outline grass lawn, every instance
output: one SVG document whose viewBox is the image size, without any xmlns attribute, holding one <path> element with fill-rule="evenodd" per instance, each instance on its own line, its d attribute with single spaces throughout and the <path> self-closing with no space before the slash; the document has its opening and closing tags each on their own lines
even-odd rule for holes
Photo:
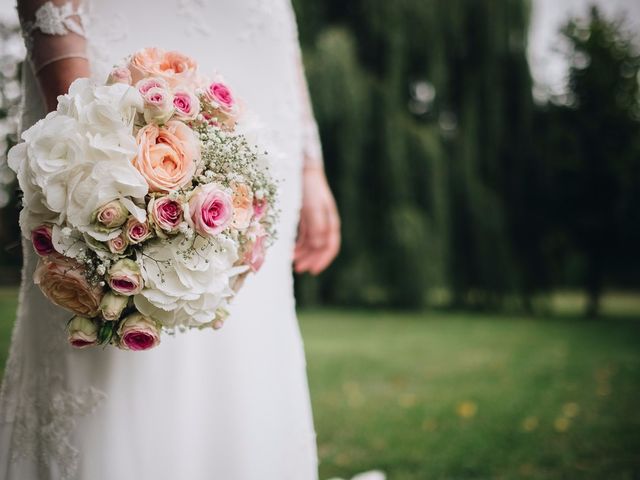
<svg viewBox="0 0 640 480">
<path fill-rule="evenodd" d="M 391 480 L 468 479 L 640 479 L 640 316 L 625 308 L 625 314 L 597 321 L 587 321 L 572 317 L 552 318 L 532 318 L 445 312 L 406 313 L 322 310 L 302 313 L 301 319 L 307 354 L 321 464 L 321 480 L 334 476 L 346 477 L 375 467 L 385 471 Z M 15 306 L 15 291 L 0 291 L 0 361 L 4 363 Z"/>
</svg>

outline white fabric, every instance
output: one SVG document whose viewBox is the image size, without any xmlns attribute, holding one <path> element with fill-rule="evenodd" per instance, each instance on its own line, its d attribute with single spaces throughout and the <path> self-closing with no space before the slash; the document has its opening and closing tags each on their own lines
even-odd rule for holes
<svg viewBox="0 0 640 480">
<path fill-rule="evenodd" d="M 98 348 L 76 351 L 67 346 L 63 327 L 69 314 L 51 305 L 31 282 L 35 261 L 31 245 L 24 246 L 25 260 L 19 310 L 0 400 L 0 480 L 314 480 L 317 476 L 316 451 L 302 344 L 295 314 L 291 270 L 291 261 L 301 194 L 300 177 L 304 147 L 302 121 L 304 110 L 297 85 L 298 49 L 295 21 L 289 0 L 96 0 L 84 3 L 88 16 L 89 55 L 96 79 L 103 80 L 108 70 L 127 54 L 147 45 L 179 50 L 196 58 L 206 71 L 219 70 L 248 106 L 267 124 L 282 153 L 274 158 L 274 174 L 281 179 L 281 219 L 278 242 L 273 246 L 260 273 L 249 278 L 234 302 L 231 316 L 220 331 L 191 332 L 164 339 L 160 347 L 148 352 L 130 352 Z M 27 127 L 45 114 L 31 69 L 24 71 L 25 97 L 23 127 Z"/>
</svg>

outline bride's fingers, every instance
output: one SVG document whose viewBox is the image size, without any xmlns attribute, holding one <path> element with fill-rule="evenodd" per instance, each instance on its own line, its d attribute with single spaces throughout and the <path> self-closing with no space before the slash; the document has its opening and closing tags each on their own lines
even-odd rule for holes
<svg viewBox="0 0 640 480">
<path fill-rule="evenodd" d="M 323 231 L 327 222 L 324 217 L 322 209 L 305 207 L 301 213 L 301 227 L 299 241 L 296 246 L 294 256 L 296 263 L 296 271 L 300 273 L 307 271 L 312 264 L 316 249 L 321 248 L 325 241 Z"/>
<path fill-rule="evenodd" d="M 328 221 L 325 208 L 321 207 L 312 208 L 308 209 L 308 222 L 307 226 L 308 228 L 307 235 L 310 245 L 314 249 L 319 249 L 323 247 L 326 242 L 326 234 L 328 226 Z"/>
<path fill-rule="evenodd" d="M 305 248 L 307 231 L 306 221 L 306 217 L 302 211 L 301 214 L 298 227 L 298 231 L 296 240 L 294 253 L 294 257 L 298 255 L 299 252 Z"/>
<path fill-rule="evenodd" d="M 325 244 L 323 248 L 317 251 L 309 270 L 312 274 L 317 275 L 326 269 L 336 257 L 339 251 L 341 242 L 340 227 L 340 221 L 335 206 L 332 205 L 328 213 L 328 230 L 326 236 Z"/>
</svg>

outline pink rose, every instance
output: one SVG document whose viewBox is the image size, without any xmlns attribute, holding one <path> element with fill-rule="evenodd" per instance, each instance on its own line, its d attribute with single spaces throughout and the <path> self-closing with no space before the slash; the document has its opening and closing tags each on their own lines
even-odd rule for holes
<svg viewBox="0 0 640 480">
<path fill-rule="evenodd" d="M 131 244 L 137 244 L 143 242 L 151 236 L 151 231 L 148 224 L 145 221 L 144 223 L 139 221 L 134 217 L 130 217 L 124 227 L 124 231 L 127 241 Z"/>
<path fill-rule="evenodd" d="M 121 83 L 131 85 L 132 81 L 132 77 L 131 73 L 129 69 L 125 67 L 115 67 L 110 73 L 107 80 L 107 85 L 113 85 L 111 84 Z"/>
<path fill-rule="evenodd" d="M 159 78 L 151 77 L 140 80 L 136 83 L 135 87 L 143 97 L 153 88 L 158 88 L 166 91 L 170 90 L 166 82 Z"/>
<path fill-rule="evenodd" d="M 129 245 L 129 243 L 126 237 L 124 231 L 118 236 L 107 241 L 107 247 L 111 253 L 119 255 L 123 254 Z"/>
<path fill-rule="evenodd" d="M 147 180 L 151 192 L 163 192 L 167 193 L 181 188 L 190 184 L 200 159 L 200 146 L 194 132 L 185 124 L 176 120 L 171 120 L 162 127 L 152 124 L 147 125 L 139 130 L 137 135 L 138 153 L 133 161 L 133 165 Z"/>
<path fill-rule="evenodd" d="M 133 77 L 133 81 L 136 82 L 143 78 L 151 76 L 159 77 L 166 81 L 171 87 L 175 87 L 179 85 L 192 85 L 195 81 L 197 67 L 197 63 L 189 57 L 178 52 L 172 51 L 166 52 L 157 48 L 146 48 L 133 54 L 130 60 L 129 65 Z"/>
<path fill-rule="evenodd" d="M 171 95 L 169 91 L 160 87 L 151 87 L 143 94 L 144 106 L 144 118 L 147 123 L 152 123 L 163 124 L 174 114 L 174 108 Z"/>
<path fill-rule="evenodd" d="M 117 332 L 120 339 L 120 347 L 127 350 L 140 351 L 147 350 L 156 346 L 160 343 L 160 329 L 157 323 L 152 319 L 137 312 L 126 317 L 121 323 Z"/>
<path fill-rule="evenodd" d="M 249 266 L 251 271 L 256 272 L 260 269 L 264 262 L 265 258 L 266 251 L 265 246 L 266 235 L 263 234 L 257 237 L 251 244 L 244 257 L 244 263 Z"/>
<path fill-rule="evenodd" d="M 74 316 L 69 322 L 67 326 L 68 341 L 74 348 L 84 348 L 98 344 L 98 326 L 94 321 L 89 318 L 78 316 Z"/>
<path fill-rule="evenodd" d="M 54 249 L 52 241 L 52 230 L 51 225 L 43 224 L 32 231 L 31 235 L 31 239 L 35 250 L 37 254 L 44 257 L 54 253 Z"/>
<path fill-rule="evenodd" d="M 219 108 L 226 113 L 230 113 L 234 112 L 236 104 L 233 96 L 229 88 L 223 82 L 212 82 L 205 90 L 205 97 L 211 102 L 213 107 Z"/>
<path fill-rule="evenodd" d="M 57 255 L 53 255 L 41 259 L 34 273 L 34 283 L 38 285 L 45 296 L 55 304 L 76 314 L 82 316 L 92 317 L 98 315 L 100 302 L 104 293 L 102 288 L 96 285 L 91 285 L 86 278 L 83 266 L 73 259 Z"/>
<path fill-rule="evenodd" d="M 200 103 L 197 97 L 191 93 L 183 90 L 184 91 L 175 91 L 173 98 L 173 105 L 176 118 L 185 121 L 195 120 L 200 110 Z"/>
<path fill-rule="evenodd" d="M 154 226 L 166 233 L 174 233 L 178 231 L 178 228 L 183 219 L 183 210 L 182 205 L 178 201 L 167 196 L 161 197 L 152 198 L 148 206 L 148 212 Z"/>
<path fill-rule="evenodd" d="M 268 202 L 266 198 L 259 199 L 254 197 L 253 207 L 254 213 L 255 218 L 258 220 L 262 219 L 266 211 L 268 206 Z"/>
<path fill-rule="evenodd" d="M 193 194 L 189 201 L 189 209 L 191 222 L 198 233 L 204 236 L 214 236 L 221 232 L 228 226 L 231 221 L 233 213 L 233 208 L 232 201 L 228 193 L 215 184 L 205 184 L 194 189 Z"/>
<path fill-rule="evenodd" d="M 121 259 L 112 265 L 107 274 L 107 281 L 110 288 L 116 293 L 126 296 L 136 295 L 143 289 L 143 279 L 138 265 L 135 261 L 128 259 Z"/>
</svg>

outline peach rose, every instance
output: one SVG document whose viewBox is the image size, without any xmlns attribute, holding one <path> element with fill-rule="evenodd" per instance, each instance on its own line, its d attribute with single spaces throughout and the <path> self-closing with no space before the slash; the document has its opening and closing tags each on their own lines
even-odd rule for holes
<svg viewBox="0 0 640 480">
<path fill-rule="evenodd" d="M 170 192 L 189 185 L 195 173 L 197 165 L 200 159 L 200 148 L 199 143 L 193 131 L 183 123 L 176 120 L 171 120 L 163 128 L 151 123 L 140 129 L 137 135 L 138 153 L 133 162 L 134 166 L 147 180 L 150 192 Z"/>
<path fill-rule="evenodd" d="M 244 230 L 248 228 L 251 222 L 254 210 L 253 207 L 253 193 L 247 185 L 242 183 L 237 183 L 232 185 L 233 193 L 232 199 L 233 205 L 233 215 L 232 226 L 240 230 Z"/>
<path fill-rule="evenodd" d="M 38 285 L 46 297 L 55 304 L 76 314 L 82 316 L 94 317 L 98 314 L 100 305 L 104 292 L 102 287 L 89 284 L 85 276 L 83 266 L 74 260 L 63 256 L 52 256 L 41 259 L 34 274 L 34 283 Z"/>
<path fill-rule="evenodd" d="M 166 52 L 158 48 L 146 48 L 133 54 L 130 60 L 129 65 L 134 83 L 145 77 L 154 76 L 162 78 L 172 87 L 180 85 L 192 86 L 196 78 L 197 63 L 189 57 L 181 53 L 173 51 Z"/>
</svg>

